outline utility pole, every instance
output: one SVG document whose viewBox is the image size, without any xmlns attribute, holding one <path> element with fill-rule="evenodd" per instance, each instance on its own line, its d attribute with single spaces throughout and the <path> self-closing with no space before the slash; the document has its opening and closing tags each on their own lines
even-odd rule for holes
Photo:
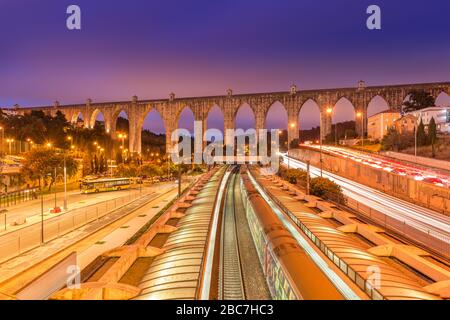
<svg viewBox="0 0 450 320">
<path fill-rule="evenodd" d="M 322 178 L 323 174 L 322 173 L 323 169 L 323 165 L 322 162 L 323 164 L 322 149 L 322 135 L 320 131 L 320 174 Z"/>
<path fill-rule="evenodd" d="M 310 162 L 308 159 L 307 164 L 307 169 L 306 184 L 307 182 L 306 189 L 306 194 L 309 195 L 310 193 Z"/>
<path fill-rule="evenodd" d="M 57 173 L 57 169 L 55 166 L 54 173 L 54 188 L 55 192 L 54 199 L 55 200 L 54 204 L 54 208 L 56 208 L 57 204 L 57 194 L 56 183 Z"/>
<path fill-rule="evenodd" d="M 417 133 L 418 129 L 417 124 L 417 120 L 416 118 L 414 122 L 415 126 L 414 128 L 415 134 L 414 132 L 415 140 L 415 146 L 414 150 L 415 158 L 415 163 L 417 163 Z"/>
<path fill-rule="evenodd" d="M 42 175 L 39 180 L 40 191 L 41 199 L 41 243 L 44 243 L 44 208 L 43 193 L 41 181 L 42 179 Z"/>
<path fill-rule="evenodd" d="M 181 196 L 181 162 L 178 166 L 178 198 L 182 197 Z"/>
<path fill-rule="evenodd" d="M 66 160 L 66 156 L 64 152 L 64 207 L 63 205 L 64 211 L 67 211 L 68 207 L 67 206 L 67 173 Z"/>
</svg>

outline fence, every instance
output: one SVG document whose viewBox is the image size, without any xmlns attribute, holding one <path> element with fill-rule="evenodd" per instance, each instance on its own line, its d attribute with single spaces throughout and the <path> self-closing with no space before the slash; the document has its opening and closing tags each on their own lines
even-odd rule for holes
<svg viewBox="0 0 450 320">
<path fill-rule="evenodd" d="M 105 201 L 81 208 L 74 209 L 58 216 L 48 218 L 43 221 L 24 227 L 0 236 L 0 263 L 12 258 L 22 253 L 37 247 L 46 242 L 53 240 L 102 217 L 112 210 L 116 209 L 144 195 L 139 191 L 135 191 L 129 194 L 129 195 Z M 4 224 L 6 220 L 4 216 L 0 216 L 1 231 L 5 226 Z"/>
<path fill-rule="evenodd" d="M 26 189 L 14 191 L 6 193 L 0 194 L 0 208 L 4 208 L 13 205 L 30 200 L 34 200 L 38 198 L 39 192 L 39 188 L 28 188 L 30 189 Z"/>
</svg>

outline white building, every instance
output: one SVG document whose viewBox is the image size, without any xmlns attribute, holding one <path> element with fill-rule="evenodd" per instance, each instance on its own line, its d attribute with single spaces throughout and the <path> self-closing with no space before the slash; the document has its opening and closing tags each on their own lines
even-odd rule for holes
<svg viewBox="0 0 450 320">
<path fill-rule="evenodd" d="M 444 134 L 450 134 L 450 107 L 443 107 L 433 106 L 435 107 L 430 107 L 415 111 L 407 113 L 413 115 L 418 119 L 422 119 L 423 124 L 427 127 L 432 117 L 436 123 L 437 131 Z"/>
</svg>

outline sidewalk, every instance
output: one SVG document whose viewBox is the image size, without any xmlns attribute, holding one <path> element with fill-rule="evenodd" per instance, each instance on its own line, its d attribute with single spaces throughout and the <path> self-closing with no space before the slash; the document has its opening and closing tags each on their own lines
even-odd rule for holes
<svg viewBox="0 0 450 320">
<path fill-rule="evenodd" d="M 41 221 L 41 199 L 37 199 L 18 204 L 7 208 L 8 212 L 6 214 L 6 229 L 5 226 L 5 215 L 0 213 L 0 235 L 28 226 Z M 82 194 L 78 191 L 73 191 L 68 194 L 68 211 L 57 214 L 50 214 L 49 210 L 55 206 L 55 202 L 54 195 L 48 195 L 44 196 L 44 220 L 62 215 L 73 210 L 101 203 L 109 200 L 123 197 L 128 195 L 133 192 L 139 192 L 139 189 L 130 189 L 127 190 L 94 194 Z M 12 222 L 20 217 L 25 217 L 27 221 L 25 224 L 16 226 L 11 226 L 11 222 Z M 58 193 L 56 202 L 57 206 L 63 208 L 64 194 L 62 193 Z M 143 193 L 156 188 L 158 186 L 151 186 L 149 187 L 142 188 Z"/>
<path fill-rule="evenodd" d="M 13 294 L 27 283 L 47 270 L 66 255 L 74 251 L 78 253 L 78 265 L 83 268 L 99 255 L 106 251 L 123 244 L 169 202 L 177 196 L 177 187 L 172 184 L 163 189 L 134 201 L 123 207 L 113 211 L 98 221 L 90 223 L 83 227 L 10 260 L 0 265 L 0 292 L 4 293 Z"/>
</svg>

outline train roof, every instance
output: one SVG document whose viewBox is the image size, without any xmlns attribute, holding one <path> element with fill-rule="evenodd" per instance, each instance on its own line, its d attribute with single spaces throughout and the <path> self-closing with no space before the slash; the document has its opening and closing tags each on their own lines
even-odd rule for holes
<svg viewBox="0 0 450 320">
<path fill-rule="evenodd" d="M 280 198 L 283 206 L 291 212 L 304 227 L 303 232 L 307 231 L 311 234 L 309 237 L 314 242 L 323 248 L 331 261 L 339 261 L 338 266 L 343 270 L 347 270 L 346 275 L 352 275 L 354 283 L 366 284 L 359 287 L 363 290 L 371 292 L 383 299 L 415 299 L 419 300 L 436 299 L 440 299 L 439 297 L 426 291 L 419 283 L 406 275 L 383 258 L 371 253 L 365 248 L 354 240 L 350 235 L 336 228 L 326 219 L 314 213 L 306 212 L 300 208 L 299 203 L 292 195 L 286 195 L 286 192 L 278 188 L 284 195 Z M 274 182 L 260 178 L 255 170 L 250 171 L 256 176 L 258 181 L 269 194 L 275 189 L 273 188 Z M 372 292 L 372 288 L 367 288 L 368 280 L 374 280 L 374 273 L 379 273 L 376 292 Z"/>
</svg>

